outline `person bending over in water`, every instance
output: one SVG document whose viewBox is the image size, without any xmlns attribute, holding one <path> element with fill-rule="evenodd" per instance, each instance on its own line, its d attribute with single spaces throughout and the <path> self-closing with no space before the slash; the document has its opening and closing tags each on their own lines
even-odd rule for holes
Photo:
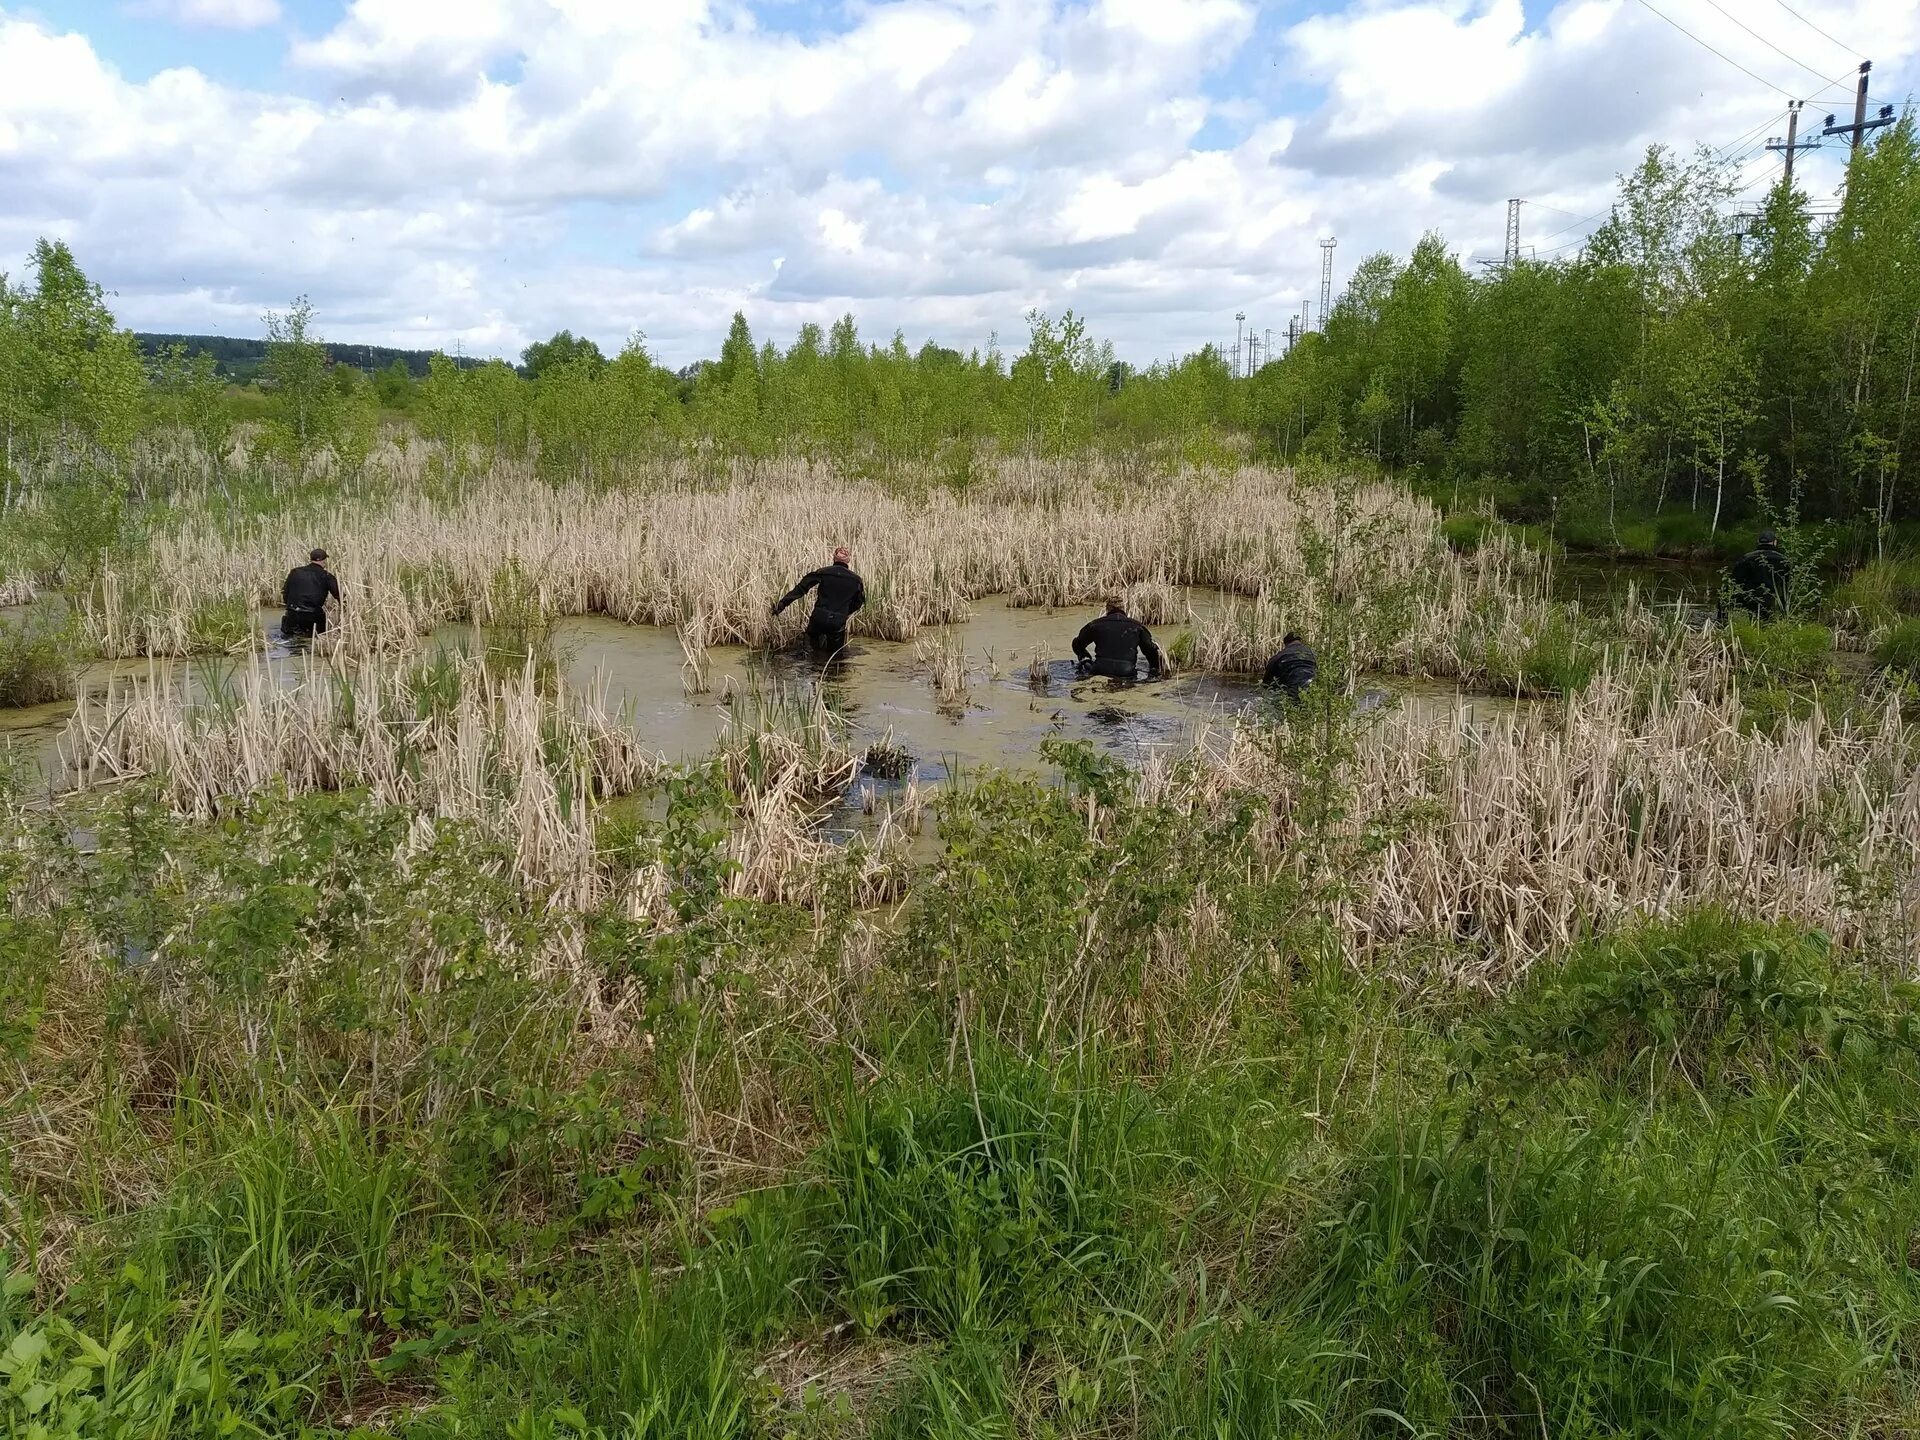
<svg viewBox="0 0 1920 1440">
<path fill-rule="evenodd" d="M 1271 658 L 1265 668 L 1263 684 L 1283 689 L 1289 702 L 1300 702 L 1304 692 L 1314 681 L 1317 675 L 1317 657 L 1311 647 L 1296 633 L 1289 632 L 1285 635 L 1282 649 Z"/>
<path fill-rule="evenodd" d="M 343 603 L 337 578 L 326 568 L 327 552 L 320 547 L 310 551 L 309 564 L 294 568 L 288 575 L 283 585 L 284 614 L 282 624 L 282 637 L 289 640 L 310 637 L 329 628 L 326 604 L 329 597 L 337 604 Z"/>
<path fill-rule="evenodd" d="M 1731 602 L 1737 607 L 1751 611 L 1757 619 L 1765 621 L 1785 612 L 1789 607 L 1792 572 L 1791 562 L 1782 550 L 1776 533 L 1770 529 L 1759 534 L 1757 546 L 1734 563 L 1728 575 Z"/>
<path fill-rule="evenodd" d="M 817 590 L 814 607 L 806 629 L 807 644 L 814 652 L 830 654 L 843 649 L 847 642 L 846 628 L 851 616 L 862 608 L 865 602 L 864 582 L 850 567 L 851 553 L 843 545 L 834 551 L 831 565 L 811 571 L 771 608 L 776 617 L 810 590 Z"/>
<path fill-rule="evenodd" d="M 1109 598 L 1106 603 L 1106 614 L 1083 627 L 1071 644 L 1077 661 L 1094 675 L 1131 680 L 1136 679 L 1140 654 L 1144 652 L 1149 668 L 1148 679 L 1159 679 L 1162 672 L 1162 656 L 1146 626 L 1128 616 L 1119 598 Z M 1095 653 L 1091 659 L 1088 653 L 1090 646 Z"/>
</svg>

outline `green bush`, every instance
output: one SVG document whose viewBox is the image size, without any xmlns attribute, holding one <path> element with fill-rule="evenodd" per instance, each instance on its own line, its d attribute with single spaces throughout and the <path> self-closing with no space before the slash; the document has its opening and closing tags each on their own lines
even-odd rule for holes
<svg viewBox="0 0 1920 1440">
<path fill-rule="evenodd" d="M 1744 670 L 1759 678 L 1811 681 L 1829 677 L 1833 668 L 1831 632 L 1821 625 L 1785 621 L 1762 623 L 1745 616 L 1736 616 L 1730 621 L 1729 633 Z"/>
<path fill-rule="evenodd" d="M 1875 645 L 1873 655 L 1876 664 L 1884 669 L 1899 671 L 1911 676 L 1920 676 L 1920 618 L 1909 618 L 1896 623 Z"/>
<path fill-rule="evenodd" d="M 27 707 L 73 698 L 77 688 L 76 635 L 71 625 L 32 619 L 19 623 L 0 622 L 0 708 Z"/>
<path fill-rule="evenodd" d="M 253 643 L 256 632 L 254 611 L 250 598 L 242 594 L 204 599 L 196 604 L 189 618 L 189 646 L 195 653 L 228 653 L 248 647 Z"/>
<path fill-rule="evenodd" d="M 1484 514 L 1451 514 L 1443 520 L 1441 528 L 1443 536 L 1451 547 L 1458 551 L 1471 552 L 1477 548 L 1488 531 L 1499 523 Z"/>
<path fill-rule="evenodd" d="M 1601 648 L 1588 628 L 1562 611 L 1554 613 L 1547 622 L 1523 636 L 1517 646 L 1494 641 L 1487 644 L 1482 660 L 1485 682 L 1496 690 L 1534 695 L 1564 695 L 1580 690 L 1590 681 L 1601 659 Z"/>
<path fill-rule="evenodd" d="M 1891 624 L 1904 617 L 1920 616 L 1920 556 L 1899 556 L 1872 562 L 1856 571 L 1832 591 L 1830 602 L 1835 613 L 1855 615 L 1868 629 Z"/>
</svg>

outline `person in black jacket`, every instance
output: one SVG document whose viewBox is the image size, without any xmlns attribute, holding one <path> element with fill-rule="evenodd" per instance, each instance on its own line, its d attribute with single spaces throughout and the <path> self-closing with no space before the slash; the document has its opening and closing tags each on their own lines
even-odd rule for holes
<svg viewBox="0 0 1920 1440">
<path fill-rule="evenodd" d="M 1788 609 L 1792 569 L 1790 561 L 1780 548 L 1776 532 L 1766 529 L 1759 535 L 1757 547 L 1736 561 L 1729 571 L 1729 598 L 1732 604 L 1751 611 L 1759 620 L 1767 620 Z"/>
<path fill-rule="evenodd" d="M 288 640 L 310 637 L 329 628 L 326 604 L 330 597 L 337 605 L 342 599 L 337 579 L 326 567 L 327 553 L 322 547 L 311 550 L 308 564 L 294 568 L 288 575 L 283 585 L 284 612 L 281 635 Z"/>
<path fill-rule="evenodd" d="M 1139 656 L 1143 651 L 1148 662 L 1150 679 L 1158 679 L 1163 671 L 1161 654 L 1146 626 L 1127 615 L 1119 598 L 1109 598 L 1104 616 L 1086 624 L 1071 644 L 1078 663 L 1095 675 L 1131 680 L 1137 678 Z M 1089 648 L 1095 652 L 1090 659 Z"/>
<path fill-rule="evenodd" d="M 1300 702 L 1305 689 L 1313 683 L 1317 675 L 1317 657 L 1309 645 L 1296 633 L 1288 632 L 1284 638 L 1282 649 L 1271 658 L 1265 668 L 1263 684 L 1280 687 L 1290 702 Z"/>
<path fill-rule="evenodd" d="M 817 591 L 814 607 L 806 629 L 807 643 L 814 652 L 831 654 L 844 648 L 847 642 L 846 628 L 851 616 L 864 606 L 865 588 L 861 577 L 850 568 L 850 551 L 844 546 L 834 550 L 832 564 L 810 572 L 772 607 L 772 613 L 777 616 L 811 589 Z"/>
</svg>

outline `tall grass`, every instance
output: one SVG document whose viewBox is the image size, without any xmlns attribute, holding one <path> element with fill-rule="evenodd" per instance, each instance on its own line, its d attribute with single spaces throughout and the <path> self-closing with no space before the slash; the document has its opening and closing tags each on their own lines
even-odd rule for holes
<svg viewBox="0 0 1920 1440">
<path fill-rule="evenodd" d="M 1149 624 L 1180 619 L 1179 588 L 1210 584 L 1244 596 L 1298 592 L 1309 622 L 1323 605 L 1349 603 L 1382 587 L 1497 590 L 1471 578 L 1475 565 L 1452 555 L 1440 534 L 1438 512 L 1393 486 L 1305 483 L 1286 473 L 1247 468 L 1224 478 L 1196 474 L 1151 490 L 1108 484 L 1096 468 L 1009 466 L 965 493 L 851 480 L 786 462 L 712 487 L 663 462 L 616 487 L 549 487 L 507 469 L 444 497 L 413 489 L 232 528 L 194 524 L 161 529 L 130 573 L 109 572 L 87 614 L 88 629 L 108 655 L 187 653 L 190 611 L 203 595 L 247 594 L 270 604 L 292 556 L 325 536 L 349 599 L 335 643 L 356 654 L 401 646 L 451 619 L 490 624 L 502 568 L 522 577 L 527 600 L 545 615 L 605 614 L 629 622 L 676 626 L 701 616 L 701 643 L 782 644 L 794 638 L 803 616 L 769 617 L 768 602 L 840 542 L 850 544 L 869 583 L 869 605 L 853 618 L 853 634 L 903 640 L 965 616 L 971 600 L 999 593 L 1022 605 L 1081 605 L 1120 593 Z M 1419 633 L 1404 640 L 1416 649 L 1440 638 Z M 150 571 L 171 581 L 164 591 L 142 578 Z"/>
<path fill-rule="evenodd" d="M 16 622 L 0 620 L 0 708 L 36 706 L 72 698 L 76 692 L 78 636 L 71 626 L 38 619 L 27 619 Z"/>
<path fill-rule="evenodd" d="M 0 1432 L 24 1436 L 231 1434 L 407 1437 L 1066 1437 L 1899 1435 L 1914 1429 L 1920 1084 L 1912 983 L 1920 814 L 1906 692 L 1891 684 L 1842 693 L 1810 631 L 1683 632 L 1632 606 L 1602 619 L 1544 606 L 1545 575 L 1499 539 L 1437 567 L 1430 512 L 1349 487 L 1310 493 L 1256 471 L 1195 494 L 1108 495 L 1095 472 L 975 475 L 965 499 L 820 481 L 803 516 L 798 477 L 769 465 L 762 502 L 805 543 L 828 538 L 818 493 L 873 502 L 846 512 L 875 594 L 870 633 L 905 634 L 990 588 L 1038 600 L 1121 590 L 1143 616 L 1203 579 L 1242 598 L 1190 643 L 1218 664 L 1254 664 L 1276 624 L 1333 632 L 1328 683 L 1135 770 L 1093 745 L 1047 742 L 1048 776 L 985 775 L 939 795 L 936 845 L 907 845 L 923 799 L 911 788 L 874 838 L 838 845 L 828 827 L 868 762 L 818 697 L 750 689 L 705 764 L 666 768 L 598 697 L 572 695 L 541 660 L 547 617 L 589 607 L 677 624 L 694 682 L 707 644 L 780 638 L 763 613 L 777 575 L 744 486 L 593 492 L 507 497 L 499 477 L 444 500 L 343 506 L 364 570 L 330 657 L 244 667 L 211 703 L 160 682 L 82 699 L 65 740 L 75 791 L 0 811 Z M 1468 674 L 1561 698 L 1486 720 L 1355 703 L 1339 670 L 1358 656 L 1393 669 Z M 293 525 L 166 542 L 229 568 L 206 593 L 248 593 Z M 486 654 L 396 661 L 428 618 L 461 616 L 491 631 Z M 418 518 L 413 554 L 370 516 Z M 928 671 L 964 678 L 965 658 L 927 646 Z M 958 539 L 943 549 L 911 526 L 933 515 Z M 674 551 L 655 512 L 696 538 Z"/>
</svg>

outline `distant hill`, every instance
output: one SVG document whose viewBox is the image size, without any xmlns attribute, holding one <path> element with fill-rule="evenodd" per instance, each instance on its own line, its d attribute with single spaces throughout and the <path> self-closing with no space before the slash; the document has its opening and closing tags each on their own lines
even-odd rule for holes
<svg viewBox="0 0 1920 1440">
<path fill-rule="evenodd" d="M 266 358 L 267 341 L 260 339 L 184 334 L 161 334 L 136 332 L 134 337 L 145 356 L 152 357 L 171 344 L 182 344 L 192 353 L 206 352 L 213 355 L 219 374 L 242 384 L 253 378 Z M 427 375 L 430 356 L 436 352 L 357 344 L 329 343 L 325 345 L 332 363 L 351 366 L 371 373 L 388 368 L 396 361 L 402 362 L 416 379 Z M 488 362 L 474 357 L 453 357 L 455 364 L 468 369 Z"/>
</svg>

